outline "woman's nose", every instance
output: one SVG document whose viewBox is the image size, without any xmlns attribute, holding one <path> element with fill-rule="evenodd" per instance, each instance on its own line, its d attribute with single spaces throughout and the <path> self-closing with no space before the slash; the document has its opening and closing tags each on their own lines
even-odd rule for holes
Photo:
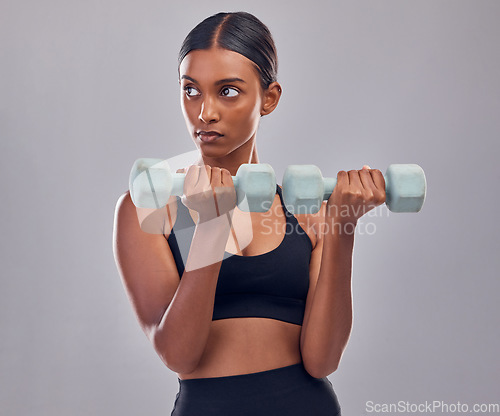
<svg viewBox="0 0 500 416">
<path fill-rule="evenodd" d="M 211 98 L 207 97 L 203 102 L 202 104 L 200 113 L 199 118 L 200 120 L 207 124 L 210 123 L 217 122 L 219 119 L 219 115 L 217 110 L 216 105 Z"/>
</svg>

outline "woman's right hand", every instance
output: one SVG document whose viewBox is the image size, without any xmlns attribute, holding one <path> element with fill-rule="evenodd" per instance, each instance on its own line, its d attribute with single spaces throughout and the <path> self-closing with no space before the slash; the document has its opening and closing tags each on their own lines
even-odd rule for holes
<svg viewBox="0 0 500 416">
<path fill-rule="evenodd" d="M 232 214 L 237 203 L 236 193 L 230 172 L 226 169 L 207 165 L 190 165 L 187 170 L 184 182 L 183 194 L 181 198 L 182 203 L 188 208 L 198 212 L 199 218 L 199 222 L 205 222 L 227 213 Z"/>
</svg>

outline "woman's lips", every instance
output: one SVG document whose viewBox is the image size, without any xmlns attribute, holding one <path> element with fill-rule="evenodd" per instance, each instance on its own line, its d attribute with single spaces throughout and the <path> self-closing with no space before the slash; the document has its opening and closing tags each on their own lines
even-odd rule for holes
<svg viewBox="0 0 500 416">
<path fill-rule="evenodd" d="M 223 137 L 223 135 L 213 132 L 202 132 L 198 133 L 198 137 L 199 137 L 201 141 L 206 142 L 212 142 L 219 138 L 219 137 Z"/>
</svg>

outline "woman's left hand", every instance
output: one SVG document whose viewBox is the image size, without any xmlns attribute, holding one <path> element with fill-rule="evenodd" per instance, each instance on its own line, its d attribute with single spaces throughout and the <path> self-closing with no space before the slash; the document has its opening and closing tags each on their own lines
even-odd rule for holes
<svg viewBox="0 0 500 416">
<path fill-rule="evenodd" d="M 357 224 L 358 219 L 366 213 L 385 202 L 386 197 L 385 188 L 385 180 L 379 169 L 371 169 L 368 165 L 364 165 L 361 170 L 339 171 L 337 175 L 337 183 L 327 203 L 326 215 L 335 222 Z"/>
</svg>

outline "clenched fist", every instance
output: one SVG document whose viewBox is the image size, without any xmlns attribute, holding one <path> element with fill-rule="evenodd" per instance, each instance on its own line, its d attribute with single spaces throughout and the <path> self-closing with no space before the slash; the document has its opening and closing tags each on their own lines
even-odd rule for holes
<svg viewBox="0 0 500 416">
<path fill-rule="evenodd" d="M 226 169 L 207 165 L 192 165 L 187 168 L 181 200 L 184 205 L 190 209 L 198 212 L 199 218 L 199 222 L 205 222 L 227 213 L 231 216 L 237 202 L 236 193 L 230 172 Z M 177 171 L 183 172 L 186 170 L 182 169 Z"/>
<path fill-rule="evenodd" d="M 379 169 L 371 169 L 368 165 L 364 165 L 361 170 L 339 171 L 337 175 L 337 182 L 333 191 L 328 200 L 326 214 L 335 221 L 344 224 L 350 223 L 355 225 L 359 218 L 372 209 L 384 203 L 386 198 L 384 177 Z"/>
</svg>

